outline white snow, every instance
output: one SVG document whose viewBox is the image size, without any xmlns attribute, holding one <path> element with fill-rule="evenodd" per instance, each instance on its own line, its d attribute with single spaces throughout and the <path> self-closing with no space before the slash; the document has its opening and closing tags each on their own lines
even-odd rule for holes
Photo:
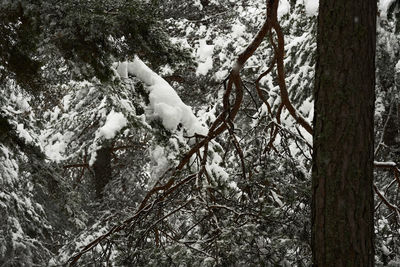
<svg viewBox="0 0 400 267">
<path fill-rule="evenodd" d="M 396 0 L 380 0 L 378 4 L 378 8 L 380 11 L 381 17 L 385 19 L 387 18 L 387 13 L 389 6 Z"/>
<path fill-rule="evenodd" d="M 232 36 L 236 38 L 238 38 L 242 36 L 245 32 L 246 30 L 246 26 L 241 23 L 238 20 L 236 23 L 232 25 Z"/>
<path fill-rule="evenodd" d="M 397 164 L 394 162 L 389 162 L 391 161 L 387 162 L 382 162 L 374 161 L 374 165 L 377 166 L 388 166 L 395 167 Z"/>
<path fill-rule="evenodd" d="M 227 180 L 231 177 L 229 175 L 224 168 L 220 166 L 223 160 L 220 155 L 217 154 L 217 153 L 213 153 L 210 155 L 210 163 L 207 163 L 206 166 L 207 172 L 213 175 L 214 175 L 223 181 L 229 181 Z M 228 184 L 231 186 L 233 186 L 233 184 Z"/>
<path fill-rule="evenodd" d="M 15 102 L 19 111 L 23 112 L 27 112 L 27 111 L 31 110 L 31 108 L 28 102 L 30 99 L 30 97 L 29 96 L 25 96 L 20 93 L 14 94 L 13 92 L 10 96 L 11 101 Z"/>
<path fill-rule="evenodd" d="M 45 147 L 45 153 L 47 157 L 53 161 L 58 162 L 59 162 L 65 159 L 62 155 L 64 152 L 66 148 L 66 144 L 62 141 L 57 141 L 53 144 L 51 144 Z"/>
<path fill-rule="evenodd" d="M 230 181 L 228 184 L 229 187 L 236 190 L 240 190 L 239 189 L 236 182 L 234 181 Z"/>
<path fill-rule="evenodd" d="M 383 254 L 387 256 L 390 255 L 390 252 L 388 248 L 383 244 L 382 245 L 381 249 L 383 253 Z"/>
<path fill-rule="evenodd" d="M 395 67 L 396 71 L 396 72 L 400 72 L 400 60 L 399 60 L 396 65 Z"/>
<path fill-rule="evenodd" d="M 162 118 L 163 122 L 163 126 L 167 129 L 171 131 L 173 131 L 180 122 L 181 120 L 181 115 L 184 111 L 179 107 L 173 108 L 171 108 L 172 106 L 168 104 L 162 102 L 158 102 L 160 103 L 154 104 L 154 113 L 158 116 Z M 154 100 L 154 94 L 153 96 L 153 100 Z"/>
<path fill-rule="evenodd" d="M 47 157 L 51 160 L 57 162 L 61 162 L 59 161 L 65 160 L 65 156 L 63 156 L 67 147 L 67 144 L 69 144 L 70 140 L 74 134 L 74 133 L 70 132 L 64 133 L 66 134 L 57 133 L 53 134 L 50 138 L 48 135 L 44 134 L 40 136 L 40 142 L 42 146 Z"/>
<path fill-rule="evenodd" d="M 202 4 L 201 4 L 200 0 L 195 0 L 192 2 L 194 3 L 192 4 L 200 10 L 204 9 L 203 8 Z"/>
<path fill-rule="evenodd" d="M 278 18 L 280 18 L 284 15 L 288 13 L 289 13 L 290 9 L 290 2 L 289 4 L 288 0 L 280 0 L 280 2 L 278 8 Z"/>
<path fill-rule="evenodd" d="M 128 73 L 135 76 L 143 82 L 147 86 L 145 87 L 149 92 L 150 108 L 153 114 L 151 115 L 161 119 L 163 125 L 167 130 L 172 131 L 176 130 L 177 126 L 181 123 L 188 133 L 190 135 L 197 133 L 205 135 L 207 133 L 207 129 L 203 127 L 192 111 L 190 107 L 184 104 L 173 88 L 161 77 L 155 73 L 144 63 L 136 56 L 132 62 L 126 62 L 126 68 Z M 121 69 L 116 72 L 122 71 Z"/>
<path fill-rule="evenodd" d="M 117 72 L 121 78 L 128 78 L 127 62 L 119 62 L 115 64 L 114 67 L 116 67 Z"/>
<path fill-rule="evenodd" d="M 211 70 L 213 66 L 213 62 L 212 57 L 214 49 L 214 45 L 207 45 L 206 41 L 206 39 L 199 40 L 199 47 L 197 51 L 197 56 L 199 60 L 199 63 L 196 71 L 196 75 L 205 75 L 207 74 L 209 70 Z"/>
<path fill-rule="evenodd" d="M 211 70 L 213 66 L 213 62 L 211 57 L 208 57 L 204 62 L 200 62 L 196 70 L 196 75 L 205 75 L 207 74 L 209 70 Z"/>
<path fill-rule="evenodd" d="M 228 70 L 224 69 L 217 71 L 214 76 L 216 80 L 222 81 L 223 80 L 227 77 L 228 73 Z"/>
<path fill-rule="evenodd" d="M 71 100 L 71 96 L 70 94 L 66 94 L 68 95 L 64 96 L 62 101 L 65 112 L 66 111 L 68 110 L 70 105 Z"/>
<path fill-rule="evenodd" d="M 191 47 L 189 43 L 188 42 L 187 38 L 183 38 L 171 37 L 170 42 L 171 40 L 171 43 L 180 45 L 181 46 L 184 48 L 191 49 Z M 186 33 L 189 34 L 193 29 L 190 25 L 186 27 Z"/>
<path fill-rule="evenodd" d="M 318 13 L 319 4 L 319 0 L 304 0 L 305 10 L 307 15 L 310 16 L 316 16 Z"/>
<path fill-rule="evenodd" d="M 156 181 L 156 178 L 160 177 L 165 171 L 168 167 L 168 160 L 166 156 L 166 153 L 164 148 L 158 145 L 157 145 L 151 153 L 152 166 L 151 171 L 152 175 L 150 176 L 153 178 L 151 182 L 153 185 Z"/>
<path fill-rule="evenodd" d="M 174 72 L 170 65 L 168 64 L 165 65 L 160 68 L 160 75 L 172 75 Z"/>
<path fill-rule="evenodd" d="M 111 139 L 115 137 L 118 132 L 124 127 L 127 125 L 127 120 L 124 115 L 120 112 L 116 112 L 112 109 L 111 111 L 107 116 L 105 124 L 99 129 L 99 137 L 103 136 L 107 139 Z"/>
<path fill-rule="evenodd" d="M 25 141 L 29 143 L 33 142 L 33 138 L 31 136 L 28 132 L 28 131 L 24 129 L 24 125 L 22 124 L 18 124 L 17 127 L 17 131 L 20 137 L 24 139 L 25 139 Z"/>
<path fill-rule="evenodd" d="M 281 201 L 279 197 L 280 197 L 275 191 L 271 190 L 272 197 L 275 202 L 281 207 L 283 206 L 283 202 Z"/>
</svg>

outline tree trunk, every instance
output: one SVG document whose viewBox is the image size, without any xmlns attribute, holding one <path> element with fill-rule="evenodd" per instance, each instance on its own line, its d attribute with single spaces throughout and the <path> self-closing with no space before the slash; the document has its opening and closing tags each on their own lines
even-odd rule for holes
<svg viewBox="0 0 400 267">
<path fill-rule="evenodd" d="M 96 196 L 97 198 L 101 198 L 103 196 L 103 192 L 104 188 L 111 179 L 112 172 L 111 167 L 111 149 L 109 146 L 105 146 L 103 147 L 97 151 L 97 154 L 96 159 L 93 165 L 94 173 L 95 177 L 94 178 L 95 187 L 96 191 Z"/>
<path fill-rule="evenodd" d="M 312 181 L 313 198 L 312 209 L 312 245 L 314 266 L 373 266 L 374 259 L 373 236 L 373 158 L 374 134 L 373 130 L 375 75 L 376 5 L 376 0 L 320 0 L 318 25 L 316 78 L 315 89 L 314 146 Z"/>
</svg>

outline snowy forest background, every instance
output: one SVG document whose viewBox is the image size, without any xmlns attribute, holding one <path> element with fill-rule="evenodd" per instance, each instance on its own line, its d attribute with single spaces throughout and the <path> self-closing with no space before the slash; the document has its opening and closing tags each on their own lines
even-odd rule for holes
<svg viewBox="0 0 400 267">
<path fill-rule="evenodd" d="M 192 147 L 204 138 L 223 109 L 228 77 L 236 58 L 251 41 L 265 20 L 265 1 L 204 0 L 176 1 L 107 0 L 91 1 L 77 0 L 57 1 L 4 0 L 0 2 L 0 160 L 0 266 L 57 266 L 74 263 L 80 266 L 290 266 L 310 265 L 311 160 L 312 136 L 297 123 L 283 106 L 275 68 L 259 80 L 260 74 L 269 68 L 273 53 L 271 42 L 264 41 L 242 68 L 243 102 L 234 121 L 223 121 L 226 129 L 191 156 Z M 396 166 L 400 158 L 400 0 L 380 0 L 377 34 L 375 124 L 375 241 L 376 265 L 400 266 L 400 173 Z M 313 88 L 316 46 L 318 0 L 281 0 L 277 15 L 285 37 L 285 58 L 286 82 L 291 102 L 311 125 L 313 117 Z M 235 101 L 234 92 L 229 103 Z"/>
</svg>

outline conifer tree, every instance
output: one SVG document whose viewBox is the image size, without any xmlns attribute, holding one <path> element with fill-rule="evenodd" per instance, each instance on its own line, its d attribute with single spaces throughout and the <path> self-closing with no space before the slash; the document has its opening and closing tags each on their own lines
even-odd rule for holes
<svg viewBox="0 0 400 267">
<path fill-rule="evenodd" d="M 376 22 L 376 1 L 320 0 L 317 41 L 317 57 L 315 91 L 315 103 L 312 187 L 313 192 L 312 231 L 313 263 L 317 266 L 373 266 L 374 258 L 373 235 L 374 220 L 373 215 L 374 204 L 373 191 L 374 124 L 375 58 Z"/>
</svg>

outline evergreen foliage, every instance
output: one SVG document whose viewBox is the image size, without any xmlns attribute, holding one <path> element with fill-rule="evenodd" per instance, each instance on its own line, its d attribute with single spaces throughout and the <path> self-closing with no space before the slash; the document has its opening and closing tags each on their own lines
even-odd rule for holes
<svg viewBox="0 0 400 267">
<path fill-rule="evenodd" d="M 258 75 L 268 68 L 274 49 L 266 40 L 247 63 L 241 73 L 244 89 L 244 101 L 231 131 L 226 131 L 209 143 L 205 174 L 197 176 L 202 168 L 202 158 L 195 154 L 180 172 L 171 171 L 200 136 L 192 136 L 181 122 L 174 130 L 164 128 L 162 118 L 152 110 L 149 86 L 141 78 L 128 73 L 124 76 L 118 68 L 123 61 L 133 61 L 137 55 L 152 69 L 170 83 L 184 102 L 190 105 L 202 125 L 209 127 L 221 111 L 226 78 L 236 57 L 252 39 L 265 19 L 265 1 L 196 0 L 188 1 L 108 1 L 59 0 L 43 1 L 17 0 L 0 3 L 0 64 L 1 82 L 0 110 L 0 266 L 55 266 L 65 264 L 93 240 L 122 225 L 124 229 L 114 232 L 80 258 L 76 265 L 155 266 L 307 266 L 311 261 L 310 238 L 312 137 L 296 123 L 287 110 L 283 108 L 279 127 L 273 127 L 275 121 L 257 95 L 255 84 Z M 387 18 L 380 17 L 377 36 L 376 145 L 383 143 L 374 157 L 379 162 L 398 161 L 398 101 L 400 64 L 399 39 L 396 29 L 396 9 L 390 6 Z M 278 16 L 285 36 L 285 71 L 290 99 L 299 112 L 310 122 L 314 116 L 312 93 L 316 52 L 316 13 L 309 13 L 304 1 L 280 1 L 291 5 Z M 396 264 L 400 263 L 398 215 L 376 196 L 376 265 Z M 104 187 L 100 199 L 96 193 L 96 175 L 94 167 L 97 155 L 103 147 L 111 151 L 109 182 Z M 391 203 L 398 206 L 397 185 L 392 172 L 377 168 L 374 182 Z M 260 81 L 260 86 L 274 113 L 280 110 L 280 93 L 275 69 Z M 150 208 L 138 213 L 139 205 L 153 187 L 165 184 L 171 177 L 182 186 L 167 195 L 162 191 L 149 197 Z M 127 121 L 110 133 L 105 131 L 109 116 Z"/>
</svg>

